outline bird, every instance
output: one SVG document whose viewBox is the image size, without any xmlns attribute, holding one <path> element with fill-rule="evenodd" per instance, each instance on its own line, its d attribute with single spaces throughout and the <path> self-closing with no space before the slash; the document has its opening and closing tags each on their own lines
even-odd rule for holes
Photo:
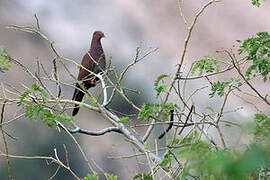
<svg viewBox="0 0 270 180">
<path fill-rule="evenodd" d="M 106 69 L 106 63 L 105 56 L 101 43 L 101 39 L 105 37 L 104 33 L 100 31 L 95 31 L 93 34 L 90 49 L 87 53 L 83 56 L 81 64 L 84 67 L 80 67 L 78 76 L 77 80 L 81 82 L 81 86 L 76 82 L 76 88 L 75 88 L 72 100 L 79 102 L 81 102 L 83 98 L 85 93 L 82 91 L 84 91 L 82 87 L 80 87 L 83 86 L 85 90 L 87 90 L 92 87 L 96 87 L 96 83 L 99 79 L 92 74 L 86 70 L 84 69 L 85 68 L 92 72 L 96 74 L 100 73 Z M 75 105 L 72 114 L 72 116 L 74 116 L 78 113 L 79 109 L 79 105 Z M 93 57 L 94 61 L 92 59 Z"/>
</svg>

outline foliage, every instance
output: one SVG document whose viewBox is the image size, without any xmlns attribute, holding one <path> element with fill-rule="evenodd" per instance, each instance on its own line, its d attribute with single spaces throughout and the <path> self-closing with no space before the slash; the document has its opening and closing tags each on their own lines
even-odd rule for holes
<svg viewBox="0 0 270 180">
<path fill-rule="evenodd" d="M 118 122 L 122 123 L 127 122 L 131 119 L 128 117 L 123 117 L 121 118 L 120 118 Z"/>
<path fill-rule="evenodd" d="M 20 97 L 20 101 L 16 104 L 19 106 L 22 105 L 22 104 L 27 97 L 28 97 L 34 101 L 33 98 L 34 100 L 34 96 L 30 96 L 31 93 L 36 93 L 34 92 L 40 93 L 40 94 L 42 101 L 43 104 L 47 103 L 49 95 L 48 94 L 45 90 L 45 89 L 41 87 L 37 84 L 32 84 L 32 89 L 28 89 L 23 93 L 22 94 Z"/>
<path fill-rule="evenodd" d="M 84 96 L 83 101 L 86 99 L 89 99 L 91 103 L 92 106 L 97 107 L 98 103 L 97 99 L 95 97 L 91 96 Z M 82 107 L 82 105 L 79 105 L 79 107 Z"/>
<path fill-rule="evenodd" d="M 83 180 L 99 180 L 99 176 L 97 172 L 95 171 L 94 170 L 92 174 L 86 174 L 88 175 L 84 177 Z M 106 173 L 105 171 L 104 174 L 106 177 L 106 179 L 111 180 L 117 180 L 118 179 L 116 175 Z"/>
<path fill-rule="evenodd" d="M 168 156 L 169 157 L 165 157 L 160 164 L 160 166 L 167 166 L 168 164 L 169 163 L 173 160 L 172 157 Z"/>
<path fill-rule="evenodd" d="M 170 111 L 179 107 L 175 104 L 171 103 L 167 104 L 161 103 L 154 103 L 156 104 L 150 103 L 146 103 L 142 105 L 142 108 L 137 117 L 143 121 L 149 121 L 150 118 L 155 118 L 162 117 L 162 120 L 166 120 L 168 116 L 170 113 Z"/>
<path fill-rule="evenodd" d="M 111 174 L 106 174 L 106 176 L 107 176 L 109 180 L 117 180 L 119 178 L 115 175 Z"/>
<path fill-rule="evenodd" d="M 3 72 L 8 71 L 11 65 L 9 60 L 7 58 L 8 54 L 7 56 L 7 53 L 4 48 L 0 46 L 0 72 L 5 73 Z"/>
<path fill-rule="evenodd" d="M 229 180 L 234 179 L 243 180 L 249 177 L 256 177 L 260 173 L 260 169 L 266 166 L 270 166 L 270 153 L 269 146 L 263 146 L 259 144 L 251 144 L 243 151 L 233 149 L 214 149 L 207 143 L 201 140 L 197 140 L 198 136 L 190 135 L 186 139 L 180 143 L 187 142 L 193 142 L 175 150 L 176 157 L 178 158 L 178 161 L 186 161 L 182 175 L 180 173 L 181 179 L 185 179 L 189 177 L 196 177 L 199 179 L 214 179 Z M 162 163 L 162 165 L 167 165 L 172 159 L 172 157 L 166 157 Z"/>
<path fill-rule="evenodd" d="M 47 101 L 49 96 L 47 92 L 46 92 L 44 88 L 42 88 L 38 85 L 37 84 L 33 84 L 32 87 L 33 90 L 40 93 L 42 100 L 43 103 L 46 103 Z"/>
<path fill-rule="evenodd" d="M 153 180 L 153 177 L 151 175 L 143 173 L 140 173 L 136 175 L 133 177 L 133 180 Z"/>
<path fill-rule="evenodd" d="M 45 108 L 40 104 L 28 103 L 28 104 L 25 109 L 25 116 L 27 117 L 31 120 L 36 121 L 41 121 L 47 125 L 49 127 L 56 127 L 57 125 L 56 121 L 54 120 L 58 120 L 69 121 L 74 120 L 74 118 L 72 117 L 67 116 L 63 114 L 54 114 L 50 109 L 46 108 Z"/>
<path fill-rule="evenodd" d="M 238 84 L 236 85 L 241 86 L 241 83 L 239 83 L 239 79 L 233 78 L 232 77 L 229 81 L 219 82 L 221 81 L 214 82 L 212 83 L 211 92 L 209 95 L 211 98 L 214 97 L 215 94 L 217 93 L 218 96 L 222 97 L 224 94 L 226 86 L 227 87 L 232 84 L 236 82 L 238 82 Z"/>
<path fill-rule="evenodd" d="M 243 41 L 237 41 L 242 44 L 241 45 L 238 51 L 240 55 L 241 54 L 245 54 L 247 60 L 252 61 L 252 65 L 247 69 L 246 74 L 246 75 L 249 79 L 251 75 L 256 76 L 256 73 L 259 73 L 262 77 L 265 82 L 269 79 L 268 75 L 270 71 L 270 36 L 268 32 L 259 32 L 256 37 L 249 38 Z"/>
<path fill-rule="evenodd" d="M 31 93 L 31 90 L 28 89 L 23 93 L 22 94 L 20 97 L 20 101 L 18 102 L 17 103 L 18 106 L 22 105 L 22 104 L 27 96 Z"/>
<path fill-rule="evenodd" d="M 169 144 L 179 148 L 172 149 L 175 156 L 167 155 L 160 164 L 162 166 L 167 166 L 174 161 L 181 162 L 185 162 L 182 172 L 176 176 L 180 179 L 197 179 L 228 180 L 235 179 L 239 180 L 258 179 L 259 176 L 263 177 L 261 174 L 262 170 L 270 168 L 270 141 L 269 118 L 263 114 L 255 114 L 255 125 L 252 131 L 256 137 L 255 139 L 259 140 L 256 138 L 260 137 L 260 141 L 254 141 L 243 150 L 238 150 L 233 148 L 227 149 L 223 149 L 215 148 L 206 142 L 207 141 L 200 140 L 199 135 L 195 130 L 189 135 L 182 139 L 175 138 L 170 140 Z"/>
<path fill-rule="evenodd" d="M 93 174 L 87 174 L 87 176 L 82 179 L 84 180 L 99 180 L 99 177 L 96 171 L 94 171 Z"/>
<path fill-rule="evenodd" d="M 214 97 L 214 96 L 216 93 L 217 91 L 218 96 L 222 96 L 224 95 L 224 91 L 227 86 L 232 82 L 228 81 L 223 82 L 217 81 L 218 82 L 213 82 L 212 84 L 211 93 L 209 95 L 210 97 Z"/>
<path fill-rule="evenodd" d="M 160 96 L 159 95 L 163 92 L 165 92 L 166 86 L 167 85 L 159 85 L 159 82 L 163 79 L 169 76 L 167 74 L 163 74 L 159 76 L 156 80 L 154 84 L 154 90 L 155 88 L 157 95 L 156 93 L 156 98 Z"/>
<path fill-rule="evenodd" d="M 206 55 L 205 57 L 197 61 L 193 66 L 191 70 L 191 74 L 194 75 L 197 70 L 199 71 L 199 75 L 202 75 L 203 73 L 207 73 L 220 72 L 220 67 L 218 63 L 220 61 L 218 57 L 214 55 Z"/>
<path fill-rule="evenodd" d="M 270 144 L 270 118 L 268 117 L 264 114 L 255 114 L 255 123 L 254 134 L 257 140 L 262 141 L 268 140 Z"/>
<path fill-rule="evenodd" d="M 261 4 L 259 0 L 252 0 L 252 4 L 255 6 L 259 7 Z"/>
<path fill-rule="evenodd" d="M 48 108 L 44 107 L 48 100 L 48 94 L 43 88 L 36 84 L 32 84 L 32 90 L 28 89 L 21 95 L 20 100 L 17 104 L 18 106 L 22 105 L 26 98 L 30 98 L 32 100 L 26 102 L 25 111 L 25 116 L 34 121 L 40 121 L 47 125 L 49 127 L 56 127 L 57 125 L 56 121 L 54 120 L 70 121 L 75 119 L 72 117 L 67 116 L 63 114 L 55 114 Z M 29 96 L 33 93 L 37 93 L 36 92 L 40 93 L 41 99 L 42 99 L 41 103 L 39 103 L 35 100 L 34 100 L 33 96 Z"/>
<path fill-rule="evenodd" d="M 143 150 L 144 149 L 146 149 L 148 147 L 149 143 L 148 142 L 144 142 Z"/>
</svg>

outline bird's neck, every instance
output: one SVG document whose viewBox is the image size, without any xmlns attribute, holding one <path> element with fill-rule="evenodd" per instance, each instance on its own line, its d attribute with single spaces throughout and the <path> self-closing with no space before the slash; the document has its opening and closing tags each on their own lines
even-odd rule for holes
<svg viewBox="0 0 270 180">
<path fill-rule="evenodd" d="M 102 48 L 100 39 L 97 39 L 93 38 L 91 44 L 91 46 L 90 50 L 93 49 L 98 49 Z"/>
</svg>

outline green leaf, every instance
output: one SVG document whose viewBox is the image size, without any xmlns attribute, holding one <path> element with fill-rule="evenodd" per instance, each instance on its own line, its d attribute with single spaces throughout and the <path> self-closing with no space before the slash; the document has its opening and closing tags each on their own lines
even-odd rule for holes
<svg viewBox="0 0 270 180">
<path fill-rule="evenodd" d="M 107 174 L 108 178 L 110 180 L 117 180 L 117 176 L 112 174 L 108 174 L 110 175 Z"/>
<path fill-rule="evenodd" d="M 162 86 L 155 87 L 156 93 L 157 91 L 156 98 L 160 96 L 161 92 L 165 92 L 166 86 L 164 85 L 160 85 Z"/>
<path fill-rule="evenodd" d="M 160 164 L 160 166 L 168 166 L 166 165 L 172 161 L 172 158 L 171 157 L 168 157 L 164 158 Z"/>
<path fill-rule="evenodd" d="M 181 140 L 177 138 L 172 138 L 174 139 L 168 139 L 168 144 L 172 145 L 176 145 L 180 143 L 181 141 Z"/>
<path fill-rule="evenodd" d="M 148 121 L 151 116 L 154 117 L 156 117 L 159 109 L 159 106 L 156 104 L 146 103 L 142 105 L 142 108 L 138 115 L 138 118 L 144 121 Z"/>
<path fill-rule="evenodd" d="M 144 145 L 143 149 L 146 149 L 148 145 L 148 142 L 145 142 Z"/>
<path fill-rule="evenodd" d="M 25 116 L 29 118 L 30 120 L 37 121 L 41 119 L 40 114 L 41 110 L 42 112 L 42 107 L 38 104 L 34 104 L 30 103 L 26 106 L 25 111 Z"/>
<path fill-rule="evenodd" d="M 158 86 L 159 82 L 163 79 L 169 76 L 167 74 L 163 74 L 159 76 L 156 80 L 154 84 L 154 86 Z"/>
<path fill-rule="evenodd" d="M 180 149 L 181 150 L 177 152 L 177 157 L 182 158 L 188 160 L 196 161 L 200 159 L 201 159 L 201 157 L 207 154 L 211 150 L 210 145 L 205 142 L 200 140 L 197 140 L 190 145 L 191 146 L 186 146 Z"/>
<path fill-rule="evenodd" d="M 215 112 L 213 108 L 214 107 L 208 106 L 204 109 L 206 109 L 212 112 L 213 114 Z"/>
<path fill-rule="evenodd" d="M 202 75 L 203 73 L 207 73 L 220 72 L 220 65 L 218 64 L 220 60 L 217 56 L 213 55 L 206 55 L 205 57 L 197 61 L 193 66 L 191 70 L 191 74 L 194 75 L 196 71 L 199 71 L 199 75 Z"/>
<path fill-rule="evenodd" d="M 68 116 L 64 114 L 58 114 L 60 115 L 56 115 L 55 118 L 59 120 L 66 121 L 67 122 L 75 120 L 75 118 L 73 117 Z"/>
<path fill-rule="evenodd" d="M 141 110 L 138 115 L 138 118 L 142 120 L 143 121 L 149 121 L 149 118 L 152 117 L 157 118 L 158 116 L 162 118 L 162 120 L 166 120 L 168 116 L 170 113 L 170 111 L 179 107 L 176 104 L 170 103 L 169 104 L 159 103 L 154 104 L 150 103 L 145 103 L 144 105 L 143 103 Z"/>
<path fill-rule="evenodd" d="M 4 48 L 0 46 L 0 72 L 5 73 L 3 72 L 8 71 L 11 65 L 10 61 L 8 59 L 9 56 L 8 55 Z"/>
<path fill-rule="evenodd" d="M 228 123 L 223 124 L 227 127 L 232 127 L 232 125 Z"/>
<path fill-rule="evenodd" d="M 129 121 L 131 119 L 128 117 L 123 117 L 121 118 L 120 118 L 118 122 L 123 123 Z"/>
<path fill-rule="evenodd" d="M 229 81 L 219 82 L 221 81 L 213 82 L 212 84 L 211 91 L 210 95 L 209 93 L 210 98 L 214 97 L 214 96 L 217 92 L 217 95 L 221 97 L 223 96 L 225 92 L 225 88 L 234 83 L 238 83 L 238 85 L 240 80 L 235 78 L 231 78 Z"/>
<path fill-rule="evenodd" d="M 50 109 L 46 108 L 44 108 L 41 104 L 29 103 L 28 104 L 25 109 L 25 116 L 29 118 L 31 120 L 36 121 L 40 121 L 47 125 L 49 127 L 56 127 L 57 125 L 56 121 L 54 120 L 60 120 L 68 122 L 75 119 L 72 117 L 67 116 L 63 114 L 61 114 L 57 115 L 53 113 Z"/>
<path fill-rule="evenodd" d="M 261 5 L 259 0 L 252 0 L 252 5 L 259 7 Z"/>
<path fill-rule="evenodd" d="M 99 180 L 99 177 L 96 171 L 94 171 L 93 174 L 87 174 L 87 176 L 82 179 L 84 180 Z"/>
<path fill-rule="evenodd" d="M 154 90 L 155 88 L 157 95 L 156 93 L 156 98 L 159 97 L 162 92 L 165 92 L 166 88 L 166 85 L 159 85 L 160 81 L 165 78 L 169 76 L 167 74 L 163 74 L 159 76 L 155 81 L 154 86 Z"/>
<path fill-rule="evenodd" d="M 214 95 L 216 94 L 216 91 L 219 96 L 223 96 L 224 95 L 224 91 L 225 89 L 229 84 L 228 82 L 224 82 L 216 81 L 218 82 L 213 82 L 212 84 L 211 93 L 209 95 L 211 98 L 215 96 Z"/>
<path fill-rule="evenodd" d="M 265 141 L 269 141 L 270 143 L 270 118 L 264 114 L 255 114 L 255 125 L 254 132 L 253 132 L 255 136 L 255 138 L 259 141 L 263 142 Z"/>
<path fill-rule="evenodd" d="M 83 101 L 85 101 L 85 99 L 89 99 L 91 101 L 91 105 L 95 107 L 97 107 L 98 101 L 95 97 L 91 96 L 84 96 Z M 82 105 L 79 106 L 82 107 Z"/>
<path fill-rule="evenodd" d="M 225 168 L 225 172 L 230 178 L 231 179 L 244 179 L 245 176 L 260 170 L 260 168 L 264 166 L 267 162 L 270 163 L 269 158 L 269 157 L 265 151 L 260 147 L 257 145 L 253 144 L 243 153 L 234 161 L 229 162 Z"/>
<path fill-rule="evenodd" d="M 140 173 L 136 175 L 133 177 L 133 180 L 153 180 L 152 176 L 145 173 Z"/>
<path fill-rule="evenodd" d="M 238 54 L 240 55 L 244 55 L 247 60 L 252 62 L 252 64 L 247 68 L 245 76 L 246 74 L 247 79 L 249 79 L 253 76 L 254 78 L 257 74 L 261 75 L 264 82 L 268 81 L 269 77 L 270 67 L 270 36 L 268 32 L 260 32 L 256 34 L 257 36 L 249 38 L 243 41 L 242 42 L 240 47 L 238 50 Z M 258 5 L 259 1 L 253 0 L 254 5 Z"/>
<path fill-rule="evenodd" d="M 18 102 L 17 103 L 18 106 L 22 105 L 22 104 L 24 100 L 31 92 L 30 90 L 26 90 L 20 97 L 20 101 Z"/>
<path fill-rule="evenodd" d="M 34 91 L 38 91 L 40 94 L 44 104 L 45 103 L 48 101 L 49 95 L 44 88 L 41 87 L 37 84 L 32 84 L 32 88 Z"/>
</svg>

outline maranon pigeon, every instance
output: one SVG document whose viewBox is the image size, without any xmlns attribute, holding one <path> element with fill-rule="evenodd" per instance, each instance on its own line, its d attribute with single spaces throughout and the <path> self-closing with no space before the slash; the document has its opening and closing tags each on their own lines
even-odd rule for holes
<svg viewBox="0 0 270 180">
<path fill-rule="evenodd" d="M 95 31 L 93 35 L 90 49 L 87 54 L 85 54 L 82 60 L 81 65 L 90 71 L 96 74 L 97 74 L 102 71 L 100 69 L 105 70 L 106 66 L 105 56 L 101 43 L 101 38 L 105 37 L 103 33 L 100 31 Z M 94 87 L 98 78 L 81 67 L 79 71 L 79 74 L 77 79 L 82 82 L 81 84 L 87 91 L 90 87 Z M 74 94 L 72 100 L 74 100 L 80 102 L 82 101 L 84 94 L 83 90 L 77 82 L 75 86 L 79 89 L 75 89 Z M 74 110 L 73 108 L 72 116 L 74 116 L 78 113 L 79 109 L 79 105 L 75 105 Z M 98 64 L 98 65 L 91 59 L 93 58 Z M 89 55 L 90 53 L 91 57 Z"/>
</svg>

